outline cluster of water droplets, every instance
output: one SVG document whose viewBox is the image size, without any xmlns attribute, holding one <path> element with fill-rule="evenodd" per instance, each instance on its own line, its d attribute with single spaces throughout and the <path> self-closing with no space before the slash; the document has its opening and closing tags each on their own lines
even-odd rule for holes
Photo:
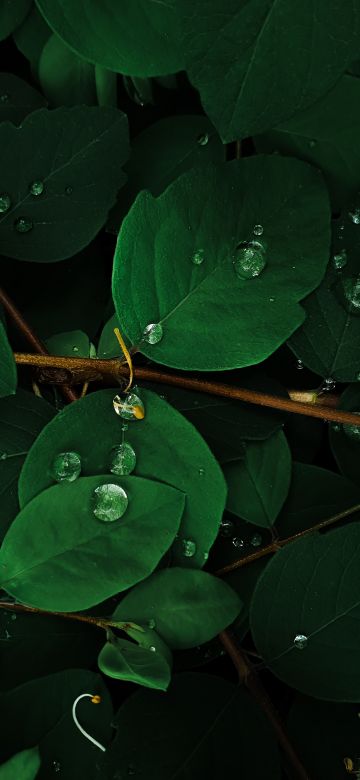
<svg viewBox="0 0 360 780">
<path fill-rule="evenodd" d="M 33 220 L 27 216 L 23 215 L 17 217 L 14 221 L 13 226 L 16 232 L 22 234 L 30 233 L 34 226 Z M 44 182 L 40 179 L 36 179 L 30 183 L 28 189 L 29 197 L 37 198 L 43 195 L 45 188 Z M 0 195 L 0 214 L 6 214 L 11 208 L 13 204 L 10 194 L 6 192 L 2 192 Z M 65 194 L 70 195 L 73 191 L 73 187 L 69 186 L 65 188 Z M 4 102 L 4 95 L 0 96 L 0 101 Z"/>
<path fill-rule="evenodd" d="M 235 274 L 242 280 L 247 280 L 256 278 L 262 273 L 266 266 L 266 250 L 265 245 L 257 239 L 263 234 L 264 230 L 262 225 L 258 224 L 253 227 L 253 234 L 258 238 L 241 242 L 237 247 L 235 257 L 233 262 Z"/>
<path fill-rule="evenodd" d="M 234 523 L 229 518 L 224 518 L 221 523 L 219 531 L 219 535 L 229 539 L 235 549 L 244 549 L 248 547 L 256 548 L 261 546 L 263 541 L 261 534 L 256 532 L 250 537 L 246 539 L 243 538 L 236 533 Z"/>
</svg>

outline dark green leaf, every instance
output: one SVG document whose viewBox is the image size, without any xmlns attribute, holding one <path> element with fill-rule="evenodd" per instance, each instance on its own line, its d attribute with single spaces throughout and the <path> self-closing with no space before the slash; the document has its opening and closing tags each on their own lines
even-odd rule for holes
<svg viewBox="0 0 360 780">
<path fill-rule="evenodd" d="M 16 392 L 17 382 L 17 373 L 16 366 L 12 350 L 8 340 L 5 328 L 1 320 L 0 321 L 0 398 L 12 395 Z"/>
<path fill-rule="evenodd" d="M 154 622 L 154 628 L 172 649 L 193 647 L 209 640 L 235 620 L 241 608 L 241 603 L 234 592 L 222 581 L 203 571 L 187 570 L 175 567 L 157 572 L 134 588 L 122 601 L 112 615 L 115 620 L 132 621 L 145 624 Z"/>
<path fill-rule="evenodd" d="M 303 163 L 285 158 L 262 156 L 211 166 L 203 166 L 179 177 L 157 200 L 146 192 L 140 194 L 122 225 L 116 249 L 113 280 L 113 295 L 120 326 L 142 353 L 159 363 L 182 369 L 211 370 L 227 369 L 255 364 L 271 354 L 303 322 L 303 311 L 298 302 L 322 280 L 328 258 L 329 233 L 327 196 L 318 174 Z M 236 272 L 240 254 L 239 243 L 251 241 L 255 224 L 261 225 L 265 268 L 252 278 L 239 278 Z M 163 337 L 150 344 L 144 339 L 144 331 L 151 322 L 163 326 Z"/>
<path fill-rule="evenodd" d="M 88 608 L 129 587 L 150 574 L 170 546 L 178 529 L 184 506 L 185 495 L 167 485 L 133 476 L 121 478 L 111 475 L 80 478 L 71 483 L 55 485 L 36 496 L 18 515 L 5 537 L 0 551 L 1 587 L 21 601 L 45 609 L 69 612 Z M 126 492 L 129 502 L 125 515 L 114 522 L 103 522 L 94 515 L 95 489 L 104 484 L 120 485 Z"/>
<path fill-rule="evenodd" d="M 46 345 L 51 355 L 55 355 L 64 356 L 69 355 L 73 357 L 89 357 L 90 351 L 90 344 L 88 336 L 80 330 L 76 330 L 63 333 L 59 333 L 52 336 L 46 340 Z"/>
<path fill-rule="evenodd" d="M 102 649 L 98 658 L 98 664 L 101 671 L 108 676 L 118 679 L 134 682 L 146 687 L 166 690 L 170 682 L 171 672 L 168 662 L 161 653 L 144 648 L 119 638 L 113 637 L 111 641 L 107 642 Z"/>
<path fill-rule="evenodd" d="M 134 448 L 137 458 L 135 473 L 140 476 L 162 481 L 179 489 L 186 495 L 186 503 L 179 536 L 172 549 L 174 560 L 181 566 L 201 567 L 209 550 L 217 535 L 225 503 L 225 484 L 221 470 L 200 435 L 185 418 L 154 393 L 141 389 L 140 394 L 145 406 L 145 420 L 130 422 L 125 438 Z M 112 402 L 114 390 L 108 390 L 94 393 L 63 410 L 38 439 L 27 459 L 21 476 L 20 501 L 22 507 L 40 491 L 52 484 L 49 467 L 58 452 L 73 451 L 80 453 L 82 464 L 82 474 L 89 475 L 108 473 L 111 465 L 113 447 L 120 444 L 122 439 L 121 420 L 115 416 Z M 183 540 L 195 540 L 196 551 L 193 556 L 185 557 L 183 551 Z"/>
<path fill-rule="evenodd" d="M 40 759 L 38 747 L 35 747 L 16 754 L 5 763 L 0 766 L 0 780 L 35 780 L 40 766 Z"/>
<path fill-rule="evenodd" d="M 291 455 L 285 436 L 282 431 L 278 431 L 263 442 L 246 442 L 244 460 L 236 461 L 225 466 L 224 471 L 228 487 L 227 509 L 250 523 L 266 528 L 270 527 L 274 524 L 288 493 L 291 477 Z"/>
<path fill-rule="evenodd" d="M 11 257 L 39 262 L 53 262 L 69 257 L 86 246 L 104 224 L 109 209 L 113 204 L 117 190 L 125 180 L 120 167 L 126 159 L 128 148 L 126 116 L 116 109 L 82 106 L 71 108 L 62 108 L 54 111 L 40 110 L 27 117 L 18 130 L 9 123 L 0 124 L 0 143 L 4 153 L 4 162 L 2 170 L 2 189 L 10 196 L 11 204 L 1 217 L 1 252 Z M 38 183 L 44 189 L 35 196 L 30 188 Z"/>
<path fill-rule="evenodd" d="M 281 773 L 277 748 L 272 730 L 261 711 L 253 702 L 245 690 L 215 676 L 194 674 L 180 674 L 174 678 L 166 695 L 150 691 L 140 691 L 127 699 L 116 715 L 117 735 L 109 753 L 112 766 L 125 777 L 132 774 L 146 777 L 146 780 L 186 780 L 190 778 L 237 777 L 263 780 L 265 762 L 267 780 L 279 780 Z"/>
<path fill-rule="evenodd" d="M 32 2 L 32 0 L 0 0 L 0 40 L 2 40 L 12 33 L 22 22 L 28 12 Z"/>
<path fill-rule="evenodd" d="M 271 128 L 313 103 L 330 89 L 346 69 L 358 50 L 358 34 L 359 14 L 357 5 L 351 0 L 340 3 L 336 0 L 318 0 L 315 7 L 312 0 L 294 4 L 293 0 L 247 0 L 197 0 L 182 0 L 178 4 L 184 18 L 184 45 L 186 65 L 190 79 L 200 93 L 204 108 L 226 142 L 252 135 Z"/>
<path fill-rule="evenodd" d="M 80 58 L 54 33 L 46 42 L 42 51 L 38 65 L 39 80 L 44 94 L 52 105 L 59 106 L 71 106 L 79 104 L 97 105 L 94 66 Z"/>
<path fill-rule="evenodd" d="M 156 76 L 182 70 L 184 66 L 182 48 L 179 38 L 179 26 L 174 7 L 175 0 L 160 2 L 144 0 L 127 0 L 118 5 L 109 0 L 73 3 L 72 0 L 37 0 L 37 4 L 51 28 L 74 50 L 84 59 L 114 71 L 133 76 Z"/>
<path fill-rule="evenodd" d="M 39 59 L 44 46 L 52 32 L 42 16 L 37 9 L 35 5 L 32 5 L 29 12 L 20 27 L 17 28 L 13 35 L 14 40 L 18 49 L 30 62 L 33 72 L 36 72 Z"/>
<path fill-rule="evenodd" d="M 354 482 L 360 489 L 360 426 L 352 425 L 340 425 L 335 423 L 330 427 L 329 432 L 330 444 L 335 458 L 340 469 L 343 474 Z M 344 392 L 341 397 L 339 408 L 345 410 L 358 413 L 360 414 L 360 388 L 358 384 L 354 384 L 349 386 Z"/>
<path fill-rule="evenodd" d="M 273 673 L 292 687 L 316 697 L 336 701 L 360 701 L 360 677 L 358 659 L 360 635 L 360 524 L 352 523 L 346 526 L 322 535 L 315 533 L 290 544 L 275 554 L 258 581 L 251 605 L 250 624 L 256 646 L 262 657 Z"/>
<path fill-rule="evenodd" d="M 21 123 L 28 114 L 46 105 L 46 101 L 44 97 L 31 86 L 21 79 L 10 73 L 0 73 L 0 122 L 10 121 L 17 125 Z"/>
</svg>

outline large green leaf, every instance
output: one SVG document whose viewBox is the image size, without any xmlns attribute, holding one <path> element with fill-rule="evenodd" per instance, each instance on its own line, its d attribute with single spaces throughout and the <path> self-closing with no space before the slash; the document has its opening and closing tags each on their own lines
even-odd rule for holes
<svg viewBox="0 0 360 780">
<path fill-rule="evenodd" d="M 43 91 L 50 103 L 56 106 L 64 105 L 71 106 L 79 104 L 96 105 L 97 101 L 95 83 L 95 71 L 94 66 L 77 56 L 56 34 L 52 34 L 46 42 L 42 51 L 38 65 L 39 80 Z"/>
<path fill-rule="evenodd" d="M 0 552 L 0 586 L 21 601 L 45 609 L 69 612 L 88 608 L 129 587 L 150 574 L 172 543 L 179 526 L 185 498 L 181 492 L 161 483 L 132 476 L 119 478 L 111 475 L 79 478 L 75 482 L 56 485 L 42 492 L 26 505 L 16 518 L 5 537 Z M 94 515 L 94 490 L 104 484 L 120 485 L 126 492 L 129 502 L 125 515 L 114 522 L 103 522 Z"/>
<path fill-rule="evenodd" d="M 360 128 L 360 80 L 351 76 L 344 75 L 331 91 L 313 105 L 267 133 L 256 138 L 256 148 L 262 152 L 276 151 L 307 161 L 322 170 L 329 189 L 334 210 L 341 208 L 358 191 L 360 184 L 360 154 L 357 140 Z"/>
<path fill-rule="evenodd" d="M 110 697 L 100 675 L 79 669 L 72 669 L 66 671 L 33 680 L 2 695 L 0 699 L 1 709 L 6 715 L 2 722 L 2 735 L 0 747 L 0 761 L 5 761 L 15 753 L 38 744 L 41 758 L 41 767 L 36 780 L 46 780 L 58 775 L 65 780 L 75 780 L 80 777 L 95 780 L 105 775 L 104 759 L 107 755 L 88 740 L 76 726 L 72 716 L 72 706 L 77 697 L 84 693 L 101 696 L 100 704 L 94 705 L 88 697 L 78 702 L 75 714 L 84 730 L 105 747 L 109 744 L 112 732 L 111 724 L 112 708 Z"/>
<path fill-rule="evenodd" d="M 17 380 L 17 373 L 15 361 L 11 347 L 9 343 L 4 325 L 0 319 L 0 398 L 12 395 L 16 392 Z"/>
<path fill-rule="evenodd" d="M 306 0 L 295 4 L 292 0 L 198 0 L 179 0 L 178 5 L 184 17 L 184 45 L 186 65 L 190 80 L 199 91 L 205 110 L 226 142 L 264 131 L 274 126 L 313 103 L 330 89 L 345 70 L 357 52 L 359 15 L 357 4 L 352 0 L 318 0 L 315 7 L 313 0 Z"/>
<path fill-rule="evenodd" d="M 360 524 L 352 523 L 346 526 L 322 535 L 315 533 L 288 545 L 277 553 L 266 567 L 257 584 L 251 605 L 250 623 L 253 636 L 257 649 L 273 673 L 292 687 L 315 697 L 337 701 L 360 701 L 360 677 L 358 659 L 360 635 Z"/>
<path fill-rule="evenodd" d="M 338 465 L 342 473 L 354 482 L 360 489 L 360 419 L 359 426 L 353 425 L 343 425 L 333 424 L 329 429 L 329 435 L 331 448 Z M 360 413 L 360 388 L 358 384 L 348 386 L 341 397 L 339 408 L 356 413 Z"/>
<path fill-rule="evenodd" d="M 171 648 L 183 648 L 196 646 L 209 640 L 235 620 L 241 608 L 241 602 L 233 591 L 222 581 L 203 571 L 187 570 L 176 567 L 157 572 L 134 588 L 122 601 L 113 614 L 114 620 L 133 621 L 137 623 L 154 623 L 154 628 Z"/>
<path fill-rule="evenodd" d="M 32 444 L 42 429 L 52 418 L 55 412 L 53 408 L 45 401 L 26 391 L 19 389 L 15 395 L 0 400 L 0 474 L 1 506 L 0 529 L 0 539 L 1 541 L 9 525 L 17 513 L 19 508 L 17 493 L 17 482 L 24 459 Z"/>
<path fill-rule="evenodd" d="M 122 4 L 115 4 L 110 0 L 102 0 L 100 4 L 95 0 L 79 0 L 75 3 L 70 0 L 37 0 L 37 4 L 51 28 L 75 51 L 86 60 L 100 65 L 111 70 L 132 76 L 156 76 L 182 70 L 184 66 L 182 47 L 179 38 L 179 26 L 175 9 L 175 0 L 169 0 L 165 3 L 145 0 L 122 0 Z"/>
<path fill-rule="evenodd" d="M 49 27 L 35 5 L 32 5 L 28 14 L 21 25 L 17 28 L 13 35 L 14 40 L 17 47 L 20 51 L 30 62 L 33 72 L 36 72 L 39 59 L 43 48 L 46 42 L 52 33 Z"/>
<path fill-rule="evenodd" d="M 0 0 L 0 40 L 2 40 L 12 33 L 22 22 L 29 10 L 32 0 Z"/>
<path fill-rule="evenodd" d="M 225 466 L 224 471 L 228 487 L 227 509 L 234 514 L 253 524 L 267 528 L 273 525 L 284 503 L 289 489 L 291 477 L 291 454 L 283 431 L 278 431 L 266 440 L 258 442 L 247 442 L 245 446 L 245 456 L 243 460 L 233 462 Z"/>
<path fill-rule="evenodd" d="M 194 673 L 178 675 L 174 678 L 166 695 L 157 692 L 142 690 L 129 697 L 118 712 L 115 720 L 117 728 L 116 738 L 109 751 L 111 766 L 123 776 L 132 775 L 144 777 L 148 780 L 187 780 L 191 778 L 236 777 L 264 780 L 264 760 L 267 780 L 279 780 L 281 773 L 276 743 L 273 733 L 261 710 L 257 707 L 244 689 L 218 677 Z"/>
<path fill-rule="evenodd" d="M 98 658 L 98 664 L 101 671 L 105 674 L 115 679 L 120 679 L 136 683 L 146 687 L 163 690 L 167 690 L 171 677 L 171 669 L 166 659 L 162 653 L 157 652 L 155 646 L 154 649 L 142 647 L 120 638 L 114 637 L 103 646 Z"/>
<path fill-rule="evenodd" d="M 135 474 L 167 483 L 181 490 L 186 496 L 185 511 L 181 521 L 180 534 L 172 549 L 175 561 L 182 566 L 200 567 L 204 564 L 207 554 L 217 535 L 225 503 L 225 483 L 220 468 L 202 438 L 187 420 L 157 395 L 142 389 L 140 394 L 145 406 L 145 420 L 130 423 L 124 439 L 134 447 L 137 458 Z M 94 393 L 63 410 L 36 441 L 24 465 L 19 492 L 22 507 L 40 491 L 52 484 L 49 466 L 58 452 L 75 451 L 81 455 L 83 475 L 91 475 L 109 472 L 113 447 L 120 444 L 122 439 L 121 420 L 115 416 L 112 403 L 114 391 L 108 390 Z M 196 543 L 196 552 L 192 557 L 183 556 L 183 542 L 188 538 Z"/>
<path fill-rule="evenodd" d="M 14 74 L 5 72 L 7 73 L 0 73 L 0 122 L 10 121 L 17 125 L 21 123 L 28 114 L 46 105 L 46 100 L 38 91 Z"/>
<path fill-rule="evenodd" d="M 321 282 L 328 257 L 329 232 L 327 195 L 318 173 L 303 163 L 285 158 L 260 156 L 212 166 L 203 166 L 180 176 L 157 200 L 147 192 L 141 193 L 124 221 L 118 238 L 113 275 L 113 296 L 120 327 L 145 355 L 159 363 L 183 369 L 216 370 L 247 366 L 260 362 L 273 352 L 303 322 L 304 314 L 298 302 Z M 264 270 L 251 278 L 241 278 L 235 273 L 244 251 L 238 244 L 254 238 L 254 226 L 262 226 L 261 247 L 266 249 Z M 144 330 L 153 323 L 162 325 L 163 334 L 150 344 L 144 339 Z"/>
<path fill-rule="evenodd" d="M 110 108 L 81 106 L 72 108 L 62 108 L 52 111 L 42 109 L 31 114 L 18 129 L 9 123 L 0 124 L 0 144 L 3 151 L 2 190 L 10 196 L 9 208 L 0 215 L 0 244 L 2 253 L 11 257 L 39 262 L 53 262 L 69 257 L 87 245 L 104 224 L 109 208 L 113 205 L 117 191 L 126 179 L 120 167 L 125 162 L 128 150 L 127 119 L 122 112 Z M 36 189 L 36 195 L 30 190 L 34 184 Z"/>
<path fill-rule="evenodd" d="M 35 747 L 16 754 L 5 763 L 0 766 L 0 780 L 26 780 L 35 780 L 40 766 L 40 759 L 38 747 Z"/>
</svg>

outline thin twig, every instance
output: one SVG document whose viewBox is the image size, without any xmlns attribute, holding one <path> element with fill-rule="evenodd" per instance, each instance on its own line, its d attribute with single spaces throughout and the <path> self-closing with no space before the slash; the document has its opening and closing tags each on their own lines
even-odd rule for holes
<svg viewBox="0 0 360 780">
<path fill-rule="evenodd" d="M 219 634 L 219 638 L 222 643 L 224 648 L 233 662 L 238 673 L 240 682 L 244 684 L 248 690 L 265 714 L 274 730 L 277 737 L 278 741 L 290 764 L 292 769 L 291 777 L 297 780 L 310 780 L 310 777 L 300 760 L 285 730 L 279 714 L 276 709 L 257 675 L 253 667 L 248 661 L 245 656 L 237 646 L 229 631 L 224 631 Z"/>
<path fill-rule="evenodd" d="M 66 619 L 73 620 L 95 626 L 106 630 L 110 627 L 118 627 L 118 623 L 105 618 L 95 617 L 87 615 L 82 615 L 74 613 L 68 613 L 44 610 L 22 604 L 3 601 L 0 601 L 0 609 L 4 609 L 8 611 L 13 611 L 23 613 L 34 613 L 40 616 L 46 615 L 52 617 L 58 617 Z"/>
</svg>

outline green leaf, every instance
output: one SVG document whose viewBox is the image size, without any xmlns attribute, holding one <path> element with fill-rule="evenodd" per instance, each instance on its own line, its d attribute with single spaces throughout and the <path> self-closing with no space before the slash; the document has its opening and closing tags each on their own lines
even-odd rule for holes
<svg viewBox="0 0 360 780">
<path fill-rule="evenodd" d="M 228 487 L 227 509 L 234 514 L 255 525 L 266 528 L 271 527 L 274 523 L 284 503 L 289 489 L 291 477 L 291 455 L 285 436 L 282 431 L 278 431 L 265 441 L 257 442 L 247 442 L 245 446 L 245 460 L 235 461 L 225 466 L 224 472 Z"/>
<path fill-rule="evenodd" d="M 352 425 L 340 425 L 335 423 L 329 429 L 330 446 L 337 463 L 342 474 L 351 480 L 360 488 L 360 426 Z M 341 409 L 357 413 L 360 413 L 360 388 L 357 383 L 346 388 L 341 397 L 339 407 Z"/>
<path fill-rule="evenodd" d="M 146 687 L 166 690 L 170 682 L 171 672 L 168 662 L 161 653 L 144 648 L 114 636 L 110 641 L 105 644 L 98 657 L 98 664 L 101 671 L 108 676 L 118 679 L 134 682 Z"/>
<path fill-rule="evenodd" d="M 113 204 L 116 193 L 125 179 L 120 167 L 127 157 L 127 120 L 124 114 L 114 109 L 82 106 L 51 111 L 42 109 L 27 117 L 18 130 L 9 123 L 0 124 L 0 145 L 5 152 L 2 173 L 2 189 L 11 197 L 11 207 L 1 215 L 1 251 L 10 257 L 39 262 L 53 262 L 69 257 L 86 246 L 104 224 L 109 209 Z M 30 191 L 33 183 L 43 184 L 43 191 L 35 195 Z"/>
<path fill-rule="evenodd" d="M 39 770 L 41 761 L 40 760 L 39 749 L 35 747 L 16 754 L 5 763 L 0 766 L 0 780 L 26 780 L 35 780 Z"/>
<path fill-rule="evenodd" d="M 241 603 L 237 596 L 225 583 L 208 573 L 195 570 L 186 570 L 177 567 L 155 572 L 152 576 L 135 587 L 121 602 L 112 616 L 116 620 L 129 620 L 142 624 L 155 623 L 154 628 L 172 649 L 193 647 L 208 641 L 234 621 L 241 609 Z"/>
<path fill-rule="evenodd" d="M 340 208 L 355 195 L 360 185 L 360 155 L 357 140 L 360 128 L 360 80 L 351 76 L 345 75 L 338 82 L 333 89 L 313 105 L 267 133 L 256 138 L 256 147 L 259 151 L 269 153 L 274 150 L 307 161 L 322 171 L 329 190 L 334 211 Z"/>
<path fill-rule="evenodd" d="M 293 0 L 285 0 L 281 3 L 276 0 L 211 0 L 197 0 L 182 0 L 178 4 L 184 17 L 184 47 L 186 66 L 190 80 L 199 91 L 204 108 L 225 142 L 247 137 L 271 128 L 312 104 L 332 87 L 345 70 L 357 52 L 359 15 L 357 5 L 351 0 L 339 4 L 338 0 L 318 0 L 315 8 L 312 0 L 304 0 L 294 6 Z"/>
<path fill-rule="evenodd" d="M 255 644 L 265 663 L 275 675 L 292 687 L 316 697 L 335 701 L 360 701 L 360 677 L 358 661 L 358 650 L 360 638 L 360 524 L 353 523 L 322 535 L 314 533 L 288 545 L 275 554 L 258 581 L 251 605 L 250 624 Z M 308 638 L 301 650 L 293 641 L 300 636 Z"/>
<path fill-rule="evenodd" d="M 32 0 L 0 0 L 0 40 L 4 39 L 12 33 L 22 22 L 29 10 Z"/>
<path fill-rule="evenodd" d="M 39 80 L 43 91 L 50 103 L 56 106 L 71 106 L 79 104 L 93 105 L 97 104 L 94 66 L 80 58 L 56 35 L 52 34 L 46 42 L 42 51 L 38 65 Z"/>
<path fill-rule="evenodd" d="M 103 0 L 100 4 L 95 0 L 74 3 L 70 0 L 36 0 L 39 8 L 51 28 L 76 52 L 84 59 L 114 71 L 133 76 L 157 76 L 182 70 L 184 66 L 182 49 L 178 29 L 179 24 L 175 10 L 176 0 L 169 0 L 165 3 L 154 2 L 150 3 L 146 0 L 127 0 L 118 5 L 109 0 Z"/>
<path fill-rule="evenodd" d="M 262 156 L 211 166 L 203 166 L 181 176 L 156 200 L 147 191 L 140 194 L 123 223 L 118 239 L 113 272 L 113 298 L 121 328 L 146 356 L 162 364 L 187 370 L 217 370 L 248 366 L 264 360 L 302 323 L 304 314 L 298 302 L 321 282 L 327 262 L 329 237 L 327 197 L 318 173 L 303 163 L 291 159 Z M 237 277 L 236 265 L 241 257 L 239 243 L 251 241 L 255 223 L 263 227 L 262 246 L 266 249 L 264 270 L 255 278 L 245 279 Z M 144 329 L 151 323 L 161 323 L 164 337 L 152 344 L 143 339 Z"/>
<path fill-rule="evenodd" d="M 180 534 L 172 549 L 173 561 L 182 566 L 200 567 L 204 564 L 206 556 L 217 535 L 225 503 L 225 483 L 221 470 L 202 438 L 185 418 L 154 393 L 143 389 L 139 392 L 145 406 L 145 420 L 130 423 L 124 439 L 134 447 L 137 458 L 135 474 L 169 484 L 186 494 L 186 502 L 180 528 Z M 77 451 L 81 457 L 83 475 L 90 475 L 108 473 L 111 465 L 112 448 L 119 445 L 122 439 L 121 420 L 115 416 L 112 403 L 114 390 L 104 390 L 90 395 L 63 410 L 36 441 L 24 465 L 19 488 L 20 503 L 23 507 L 32 497 L 53 483 L 48 468 L 58 452 Z M 189 557 L 184 556 L 182 541 L 190 538 L 196 542 L 196 553 Z"/>
<path fill-rule="evenodd" d="M 10 73 L 0 73 L 0 122 L 10 121 L 18 126 L 23 121 L 28 114 L 46 105 L 46 100 L 38 91 L 21 79 Z M 2 169 L 4 171 L 4 163 Z"/>
<path fill-rule="evenodd" d="M 179 115 L 175 117 L 167 117 L 151 125 L 138 135 L 132 143 L 131 157 L 124 169 L 128 175 L 128 180 L 109 218 L 108 229 L 117 233 L 122 220 L 140 191 L 146 189 L 156 196 L 160 195 L 180 174 L 197 166 L 212 162 L 222 162 L 225 157 L 225 148 L 207 117 L 199 115 Z"/>
<path fill-rule="evenodd" d="M 26 455 L 32 444 L 42 429 L 54 416 L 54 409 L 47 402 L 24 390 L 18 389 L 17 393 L 13 396 L 0 400 L 0 440 L 1 444 L 0 463 L 1 507 L 0 530 L 0 540 L 1 540 L 19 509 L 17 493 L 17 481 Z"/>
<path fill-rule="evenodd" d="M 15 394 L 17 385 L 17 371 L 14 356 L 8 340 L 5 328 L 1 320 L 0 321 L 0 398 L 1 398 Z"/>
<path fill-rule="evenodd" d="M 20 52 L 29 60 L 33 72 L 36 72 L 41 53 L 45 44 L 52 32 L 42 16 L 37 9 L 35 5 L 32 5 L 28 14 L 21 25 L 16 30 L 13 34 L 14 41 Z"/>
<path fill-rule="evenodd" d="M 120 708 L 116 717 L 116 737 L 109 751 L 110 766 L 124 777 L 128 775 L 143 776 L 148 780 L 168 780 L 172 777 L 181 780 L 192 778 L 220 777 L 230 776 L 263 780 L 265 760 L 267 780 L 279 780 L 281 776 L 278 752 L 273 732 L 264 715 L 244 689 L 218 677 L 205 674 L 190 673 L 178 675 L 173 679 L 166 696 L 158 692 L 142 690 L 129 697 Z"/>
<path fill-rule="evenodd" d="M 55 334 L 45 341 L 48 350 L 51 355 L 65 356 L 69 355 L 73 357 L 89 357 L 90 351 L 90 342 L 87 334 L 79 330 L 76 330 L 67 332 Z"/>
<path fill-rule="evenodd" d="M 34 498 L 18 515 L 6 535 L 0 552 L 1 586 L 18 600 L 45 609 L 68 612 L 86 609 L 127 588 L 149 575 L 157 565 L 171 544 L 178 529 L 184 506 L 184 495 L 167 485 L 131 476 L 121 478 L 111 475 L 80 478 L 71 483 L 55 485 Z M 104 484 L 120 485 L 126 492 L 129 502 L 125 515 L 115 522 L 103 522 L 94 515 L 94 490 Z"/>
<path fill-rule="evenodd" d="M 85 737 L 76 726 L 72 716 L 72 708 L 76 698 L 84 693 L 101 696 L 100 704 L 94 705 L 89 698 L 79 701 L 76 707 L 76 716 L 84 730 L 106 748 L 109 744 L 112 733 L 112 707 L 109 694 L 100 675 L 79 669 L 72 669 L 66 671 L 33 680 L 2 695 L 0 699 L 1 709 L 6 715 L 2 723 L 2 736 L 0 748 L 0 760 L 5 761 L 16 752 L 39 745 L 41 760 L 41 773 L 39 777 L 50 778 L 59 773 L 64 780 L 74 780 L 75 776 L 96 780 L 101 776 L 105 777 L 104 754 Z"/>
</svg>

